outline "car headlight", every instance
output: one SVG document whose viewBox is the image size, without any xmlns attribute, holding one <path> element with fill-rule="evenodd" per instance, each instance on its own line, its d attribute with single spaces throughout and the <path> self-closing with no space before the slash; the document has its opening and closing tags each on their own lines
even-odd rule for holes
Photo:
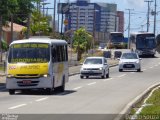
<svg viewBox="0 0 160 120">
<path fill-rule="evenodd" d="M 154 49 L 152 50 L 150 51 L 154 53 L 155 53 L 155 49 Z"/>
<path fill-rule="evenodd" d="M 122 64 L 123 62 L 124 61 L 119 61 L 119 64 Z"/>
<path fill-rule="evenodd" d="M 137 51 L 138 54 L 141 54 L 143 52 L 141 51 Z"/>
<path fill-rule="evenodd" d="M 81 68 L 81 70 L 84 70 L 84 68 Z"/>
<path fill-rule="evenodd" d="M 139 63 L 139 60 L 137 60 L 136 63 Z"/>
<path fill-rule="evenodd" d="M 99 70 L 103 70 L 103 67 L 102 67 L 100 68 L 99 69 Z"/>
</svg>

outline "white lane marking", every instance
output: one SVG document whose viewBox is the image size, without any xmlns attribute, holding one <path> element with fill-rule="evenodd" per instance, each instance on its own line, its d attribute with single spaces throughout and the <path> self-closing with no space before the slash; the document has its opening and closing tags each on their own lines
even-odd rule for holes
<svg viewBox="0 0 160 120">
<path fill-rule="evenodd" d="M 143 71 L 147 70 L 145 69 L 141 70 Z"/>
<path fill-rule="evenodd" d="M 50 97 L 45 97 L 40 99 L 34 100 L 37 102 L 38 102 L 48 99 Z"/>
<path fill-rule="evenodd" d="M 159 63 L 160 65 L 160 62 Z"/>
<path fill-rule="evenodd" d="M 131 72 L 133 74 L 136 72 Z"/>
<path fill-rule="evenodd" d="M 123 74 L 117 77 L 122 77 L 126 75 L 127 74 Z"/>
<path fill-rule="evenodd" d="M 92 85 L 97 83 L 95 82 L 93 82 L 86 85 Z"/>
<path fill-rule="evenodd" d="M 114 78 L 111 78 L 103 80 L 104 81 L 108 81 L 113 79 Z"/>
<path fill-rule="evenodd" d="M 72 90 L 77 90 L 83 87 L 81 86 L 75 88 Z"/>
<path fill-rule="evenodd" d="M 156 68 L 158 65 L 155 65 Z"/>
<path fill-rule="evenodd" d="M 152 68 L 154 67 L 149 67 Z"/>
<path fill-rule="evenodd" d="M 26 104 L 22 104 L 8 108 L 9 109 L 14 109 L 24 106 L 28 105 Z"/>
</svg>

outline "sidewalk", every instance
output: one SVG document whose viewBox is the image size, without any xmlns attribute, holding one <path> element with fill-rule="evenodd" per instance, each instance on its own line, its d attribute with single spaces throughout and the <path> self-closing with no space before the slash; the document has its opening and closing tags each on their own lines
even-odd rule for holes
<svg viewBox="0 0 160 120">
<path fill-rule="evenodd" d="M 74 74 L 79 74 L 81 65 L 79 65 L 75 66 L 69 67 L 69 76 L 76 75 Z M 118 60 L 112 59 L 108 59 L 108 63 L 110 67 L 114 66 L 118 64 Z M 4 71 L 0 71 L 0 83 L 5 83 L 5 75 Z"/>
</svg>

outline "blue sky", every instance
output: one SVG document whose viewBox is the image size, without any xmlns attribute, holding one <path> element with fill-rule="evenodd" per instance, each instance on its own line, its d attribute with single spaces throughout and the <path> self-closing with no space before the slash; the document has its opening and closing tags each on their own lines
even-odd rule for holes
<svg viewBox="0 0 160 120">
<path fill-rule="evenodd" d="M 144 0 L 91 0 L 89 1 L 93 3 L 100 2 L 109 3 L 113 3 L 117 4 L 117 10 L 124 11 L 125 15 L 125 36 L 127 36 L 128 32 L 128 28 L 127 30 L 128 24 L 128 11 L 125 9 L 133 9 L 135 10 L 131 11 L 131 21 L 130 19 L 131 25 L 130 30 L 131 32 L 138 31 L 146 31 L 147 24 L 147 11 L 148 3 L 143 1 L 146 1 Z M 160 24 L 159 26 L 160 20 L 160 12 L 158 12 L 157 19 L 156 34 L 160 33 Z M 153 16 L 150 15 L 150 24 L 149 31 L 152 32 L 153 32 Z M 55 6 L 53 4 L 54 0 L 46 0 L 46 2 L 52 3 L 46 6 L 51 7 Z M 158 0 L 157 1 L 157 11 L 160 11 L 160 1 Z M 151 11 L 153 9 L 154 11 L 154 0 L 153 1 L 150 6 Z M 53 10 L 50 10 L 49 13 L 52 14 L 53 14 Z M 61 0 L 59 1 L 64 2 L 68 1 L 68 0 Z M 74 0 L 69 0 L 71 2 L 76 1 Z M 57 0 L 58 3 L 59 0 Z"/>
</svg>

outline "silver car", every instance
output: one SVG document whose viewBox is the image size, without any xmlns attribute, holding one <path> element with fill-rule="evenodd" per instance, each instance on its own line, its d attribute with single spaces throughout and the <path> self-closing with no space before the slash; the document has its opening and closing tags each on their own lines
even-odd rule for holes
<svg viewBox="0 0 160 120">
<path fill-rule="evenodd" d="M 122 72 L 124 70 L 136 70 L 138 72 L 142 71 L 141 70 L 141 58 L 139 58 L 138 54 L 133 52 L 125 52 L 127 53 L 123 53 L 120 58 L 119 61 L 119 72 Z"/>
<path fill-rule="evenodd" d="M 88 78 L 90 76 L 100 76 L 102 78 L 106 78 L 104 77 L 108 78 L 109 76 L 109 66 L 107 62 L 107 59 L 103 57 L 87 57 L 84 62 L 80 70 L 80 78 L 84 78 L 84 77 Z"/>
</svg>

